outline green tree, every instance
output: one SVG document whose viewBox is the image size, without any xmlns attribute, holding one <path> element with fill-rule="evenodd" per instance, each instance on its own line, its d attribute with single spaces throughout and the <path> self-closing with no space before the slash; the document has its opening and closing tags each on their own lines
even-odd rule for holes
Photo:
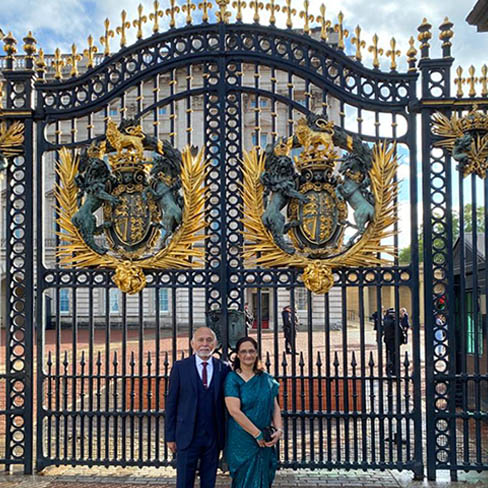
<svg viewBox="0 0 488 488">
<path fill-rule="evenodd" d="M 473 228 L 473 224 L 472 213 L 473 209 L 472 204 L 466 204 L 463 209 L 464 225 L 464 232 L 472 232 Z M 485 232 L 485 208 L 482 206 L 478 206 L 476 212 L 476 226 L 477 232 Z M 459 237 L 460 231 L 460 220 L 458 212 L 453 209 L 452 216 L 453 237 L 454 241 Z M 407 264 L 411 262 L 411 246 L 407 246 L 399 250 L 399 264 Z M 419 261 L 423 263 L 423 226 L 421 226 L 418 236 L 419 248 Z M 435 223 L 434 230 L 441 234 L 445 231 L 445 227 Z"/>
</svg>

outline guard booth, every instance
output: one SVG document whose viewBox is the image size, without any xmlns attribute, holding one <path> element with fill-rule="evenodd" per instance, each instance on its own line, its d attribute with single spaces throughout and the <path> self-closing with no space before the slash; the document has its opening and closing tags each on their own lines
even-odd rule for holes
<svg viewBox="0 0 488 488">
<path fill-rule="evenodd" d="M 5 323 L 1 338 L 0 464 L 23 466 L 26 474 L 56 465 L 165 466 L 173 462 L 164 440 L 165 396 L 173 362 L 190 354 L 192 331 L 206 323 L 208 313 L 220 311 L 221 357 L 232 359 L 230 317 L 243 311 L 244 303 L 252 303 L 257 328 L 241 331 L 257 338 L 267 370 L 279 380 L 285 432 L 278 449 L 281 468 L 400 469 L 434 480 L 437 470 L 486 470 L 485 345 L 487 325 L 485 268 L 477 270 L 478 243 L 486 241 L 486 73 L 455 68 L 451 54 L 452 22 L 442 21 L 435 44 L 433 27 L 424 19 L 401 56 L 395 39 L 365 41 L 359 26 L 345 39 L 357 19 L 329 18 L 323 5 L 316 20 L 309 1 L 261 4 L 217 0 L 160 8 L 158 1 L 148 13 L 141 6 L 134 20 L 124 10 L 118 23 L 106 21 L 98 48 L 90 34 L 86 47 L 72 46 L 71 53 L 45 53 L 30 32 L 19 42 L 12 34 L 5 35 L 1 71 L 3 83 L 0 134 L 2 182 L 2 259 L 5 263 Z M 382 323 L 375 331 L 369 316 L 386 308 L 409 311 L 408 343 L 384 342 Z M 291 354 L 286 353 L 280 312 L 289 305 L 298 316 Z M 467 300 L 468 283 L 478 283 Z M 456 93 L 451 94 L 451 77 L 455 79 Z M 373 63 L 362 61 L 368 51 Z"/>
</svg>

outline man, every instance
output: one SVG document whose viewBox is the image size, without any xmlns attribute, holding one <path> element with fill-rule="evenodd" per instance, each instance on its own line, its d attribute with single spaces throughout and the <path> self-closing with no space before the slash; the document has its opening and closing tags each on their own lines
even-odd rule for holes
<svg viewBox="0 0 488 488">
<path fill-rule="evenodd" d="M 403 339 L 401 343 L 406 344 L 408 343 L 408 331 L 410 327 L 409 318 L 407 310 L 405 307 L 401 307 L 403 308 L 400 308 L 400 323 L 402 330 Z"/>
<path fill-rule="evenodd" d="M 294 338 L 296 331 L 298 320 L 296 315 L 290 306 L 285 306 L 282 311 L 283 329 L 285 337 L 285 346 L 287 354 L 298 354 L 294 350 Z"/>
<path fill-rule="evenodd" d="M 244 306 L 245 319 L 246 327 L 249 329 L 253 327 L 254 317 L 250 310 L 249 309 L 249 304 L 246 302 Z"/>
<path fill-rule="evenodd" d="M 394 376 L 399 368 L 400 362 L 400 345 L 402 342 L 402 329 L 395 313 L 395 309 L 391 308 L 387 310 L 387 311 L 383 321 L 383 327 L 384 341 L 386 348 L 386 374 Z"/>
<path fill-rule="evenodd" d="M 195 353 L 189 358 L 175 362 L 171 371 L 169 388 L 166 403 L 166 419 L 165 423 L 166 441 L 170 450 L 176 454 L 177 488 L 193 488 L 198 461 L 200 462 L 199 471 L 201 488 L 214 488 L 218 463 L 219 452 L 224 446 L 224 430 L 225 426 L 223 384 L 230 367 L 212 356 L 217 344 L 215 333 L 207 327 L 200 327 L 195 332 L 190 343 Z"/>
</svg>

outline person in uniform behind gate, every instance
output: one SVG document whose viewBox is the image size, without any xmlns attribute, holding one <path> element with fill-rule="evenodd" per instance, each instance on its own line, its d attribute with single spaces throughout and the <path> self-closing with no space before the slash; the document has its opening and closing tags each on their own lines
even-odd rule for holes
<svg viewBox="0 0 488 488">
<path fill-rule="evenodd" d="M 289 306 L 285 306 L 282 312 L 283 328 L 285 339 L 285 346 L 287 354 L 297 354 L 294 348 L 296 330 L 298 323 L 298 319 L 296 314 L 293 309 Z"/>
<path fill-rule="evenodd" d="M 387 311 L 383 320 L 383 338 L 386 348 L 386 375 L 395 375 L 400 366 L 400 345 L 404 342 L 403 329 L 397 316 L 394 308 L 389 308 Z"/>
<path fill-rule="evenodd" d="M 249 309 L 249 304 L 246 302 L 244 306 L 245 320 L 246 327 L 248 328 L 248 329 L 253 327 L 254 320 L 254 316 L 252 312 Z"/>
<path fill-rule="evenodd" d="M 400 307 L 400 324 L 402 329 L 403 339 L 402 343 L 407 345 L 408 341 L 408 333 L 410 326 L 408 313 L 406 308 L 402 307 L 401 309 Z"/>
<path fill-rule="evenodd" d="M 169 388 L 166 403 L 166 418 L 165 423 L 166 441 L 170 450 L 176 454 L 177 488 L 193 488 L 198 461 L 201 488 L 214 488 L 219 455 L 224 446 L 224 437 L 225 423 L 223 385 L 230 367 L 212 355 L 217 345 L 217 339 L 215 333 L 207 327 L 200 327 L 195 331 L 191 343 L 194 353 L 191 357 L 175 362 L 171 371 Z"/>
</svg>

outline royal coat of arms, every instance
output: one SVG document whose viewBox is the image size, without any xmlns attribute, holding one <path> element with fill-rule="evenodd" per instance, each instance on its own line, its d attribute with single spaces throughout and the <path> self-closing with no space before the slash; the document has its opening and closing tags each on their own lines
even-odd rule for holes
<svg viewBox="0 0 488 488">
<path fill-rule="evenodd" d="M 62 263 L 81 267 L 94 266 L 114 268 L 116 272 L 113 281 L 125 293 L 138 293 L 147 284 L 143 269 L 162 269 L 187 267 L 201 265 L 203 250 L 194 244 L 203 238 L 202 232 L 205 226 L 203 216 L 205 167 L 202 153 L 187 147 L 182 153 L 167 141 L 160 141 L 144 134 L 140 125 L 134 120 L 123 121 L 119 126 L 109 119 L 105 136 L 74 157 L 65 147 L 60 152 L 60 161 L 57 168 L 60 179 L 56 192 L 58 203 L 61 244 L 58 251 Z"/>
<path fill-rule="evenodd" d="M 327 120 L 326 116 L 311 114 L 307 119 L 303 118 L 297 122 L 293 136 L 269 145 L 264 149 L 245 154 L 243 191 L 245 236 L 247 243 L 245 255 L 248 259 L 266 267 L 291 266 L 303 269 L 303 280 L 308 289 L 316 293 L 326 293 L 333 284 L 333 269 L 344 266 L 367 266 L 385 264 L 384 253 L 394 254 L 393 247 L 383 241 L 393 234 L 393 225 L 396 220 L 395 199 L 397 191 L 395 146 L 380 143 L 372 147 Z"/>
</svg>

